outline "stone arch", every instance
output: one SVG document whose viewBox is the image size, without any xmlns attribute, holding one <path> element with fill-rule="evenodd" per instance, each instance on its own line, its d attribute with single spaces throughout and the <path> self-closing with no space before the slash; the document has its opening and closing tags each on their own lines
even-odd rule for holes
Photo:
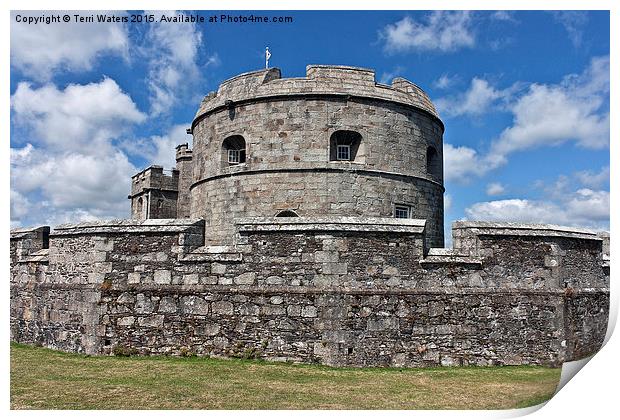
<svg viewBox="0 0 620 420">
<path fill-rule="evenodd" d="M 276 215 L 276 217 L 299 217 L 299 215 L 294 211 L 289 209 L 278 212 Z"/>
<path fill-rule="evenodd" d="M 363 152 L 362 135 L 358 132 L 350 130 L 336 130 L 330 137 L 330 161 L 351 161 L 360 162 L 363 156 Z"/>
<path fill-rule="evenodd" d="M 141 219 L 143 215 L 143 201 L 142 197 L 140 197 L 137 199 L 136 212 L 137 214 Z"/>
<path fill-rule="evenodd" d="M 244 137 L 240 135 L 233 135 L 228 137 L 223 141 L 222 146 L 222 163 L 224 167 L 228 166 L 232 166 L 245 163 L 246 161 L 246 143 Z"/>
<path fill-rule="evenodd" d="M 426 153 L 426 170 L 427 174 L 434 176 L 439 176 L 441 169 L 439 158 L 437 151 L 434 146 L 428 146 Z"/>
</svg>

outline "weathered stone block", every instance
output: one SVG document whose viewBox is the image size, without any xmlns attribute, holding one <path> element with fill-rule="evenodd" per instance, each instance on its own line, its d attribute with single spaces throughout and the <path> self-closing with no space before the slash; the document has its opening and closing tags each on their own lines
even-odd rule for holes
<svg viewBox="0 0 620 420">
<path fill-rule="evenodd" d="M 347 263 L 323 263 L 322 266 L 322 270 L 323 274 L 347 274 Z"/>
<path fill-rule="evenodd" d="M 194 296 L 185 296 L 180 299 L 181 309 L 184 314 L 201 315 L 207 315 L 209 312 L 209 303 L 204 299 L 200 297 Z"/>
<path fill-rule="evenodd" d="M 154 275 L 154 282 L 157 284 L 171 284 L 172 282 L 171 271 L 169 270 L 155 270 Z"/>
<path fill-rule="evenodd" d="M 284 284 L 284 280 L 282 277 L 278 276 L 270 276 L 265 279 L 265 283 L 269 285 L 279 285 Z"/>
<path fill-rule="evenodd" d="M 254 284 L 256 277 L 256 273 L 254 272 L 246 272 L 234 278 L 234 283 L 236 284 L 243 285 L 247 285 Z"/>
<path fill-rule="evenodd" d="M 277 305 L 281 304 L 284 302 L 284 298 L 281 296 L 272 296 L 270 299 L 270 303 Z"/>
<path fill-rule="evenodd" d="M 130 316 L 126 317 L 122 317 L 117 320 L 117 325 L 122 326 L 129 326 L 133 325 L 135 321 L 135 317 L 133 316 Z"/>
<path fill-rule="evenodd" d="M 152 316 L 143 317 L 139 317 L 138 320 L 138 325 L 145 327 L 162 327 L 164 322 L 164 315 L 150 315 Z"/>
<path fill-rule="evenodd" d="M 176 301 L 174 298 L 170 297 L 162 297 L 162 298 L 159 303 L 158 311 L 164 313 L 176 313 L 177 311 L 177 306 Z"/>
<path fill-rule="evenodd" d="M 122 304 L 132 304 L 136 301 L 134 297 L 131 293 L 127 292 L 123 292 L 117 299 L 117 303 Z"/>
<path fill-rule="evenodd" d="M 211 263 L 211 273 L 221 275 L 226 273 L 226 268 L 228 267 L 224 264 L 223 264 L 215 262 Z"/>
<path fill-rule="evenodd" d="M 304 317 L 309 318 L 313 318 L 317 316 L 317 308 L 314 306 L 306 306 L 301 309 L 301 316 Z"/>
<path fill-rule="evenodd" d="M 183 275 L 183 284 L 198 284 L 199 282 L 199 277 L 197 273 L 193 273 L 195 274 L 187 274 Z"/>
<path fill-rule="evenodd" d="M 225 315 L 233 315 L 234 311 L 234 307 L 232 303 L 225 301 L 216 301 L 218 302 L 213 302 L 211 305 L 212 311 L 214 314 Z"/>
<path fill-rule="evenodd" d="M 88 283 L 93 284 L 99 284 L 103 282 L 105 277 L 105 273 L 88 273 Z"/>
</svg>

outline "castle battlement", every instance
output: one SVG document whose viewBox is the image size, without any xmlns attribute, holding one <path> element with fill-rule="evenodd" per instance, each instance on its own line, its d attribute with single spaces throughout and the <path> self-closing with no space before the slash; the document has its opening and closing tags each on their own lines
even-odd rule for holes
<svg viewBox="0 0 620 420">
<path fill-rule="evenodd" d="M 144 190 L 155 189 L 174 191 L 178 191 L 178 171 L 174 169 L 170 170 L 164 170 L 163 166 L 153 165 L 132 176 L 132 185 L 131 194 L 132 196 L 143 192 Z"/>
<path fill-rule="evenodd" d="M 426 112 L 439 120 L 438 114 L 428 95 L 417 85 L 403 78 L 394 79 L 391 86 L 377 83 L 374 70 L 356 67 L 329 65 L 307 65 L 305 78 L 281 78 L 281 71 L 277 68 L 273 68 L 244 73 L 222 82 L 216 92 L 212 92 L 204 98 L 196 115 L 192 127 L 196 125 L 197 121 L 211 113 L 231 106 L 236 103 L 282 96 L 326 96 L 348 98 L 370 98 L 413 107 Z"/>
</svg>

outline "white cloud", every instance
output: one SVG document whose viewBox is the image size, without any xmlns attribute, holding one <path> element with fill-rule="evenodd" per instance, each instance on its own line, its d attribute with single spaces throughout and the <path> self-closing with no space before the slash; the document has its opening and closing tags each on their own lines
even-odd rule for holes
<svg viewBox="0 0 620 420">
<path fill-rule="evenodd" d="M 502 109 L 513 113 L 513 124 L 504 129 L 484 155 L 469 147 L 446 144 L 444 148 L 444 165 L 447 180 L 466 180 L 468 176 L 481 176 L 494 169 L 507 163 L 509 154 L 521 151 L 573 142 L 578 146 L 589 149 L 602 149 L 609 146 L 609 129 L 610 117 L 608 108 L 609 94 L 609 56 L 593 58 L 588 68 L 581 74 L 568 75 L 558 84 L 552 85 L 532 84 L 521 96 L 515 96 L 514 92 L 520 87 L 519 83 L 501 91 L 493 88 L 480 79 L 474 79 L 469 90 L 458 97 L 438 101 L 438 107 L 455 115 L 467 113 L 471 114 L 482 113 L 498 100 L 502 100 Z"/>
<path fill-rule="evenodd" d="M 97 156 L 82 154 L 78 152 L 55 155 L 44 149 L 30 148 L 29 158 L 11 162 L 11 187 L 12 221 L 26 217 L 39 223 L 49 223 L 58 219 L 62 213 L 68 217 L 79 213 L 80 218 L 72 221 L 84 220 L 86 213 L 92 218 L 116 218 L 128 215 L 128 206 L 125 199 L 130 189 L 130 177 L 136 170 L 123 153 L 117 151 L 110 154 Z M 25 149 L 11 149 L 18 154 Z M 28 199 L 31 194 L 41 199 Z"/>
<path fill-rule="evenodd" d="M 480 156 L 476 150 L 465 146 L 456 146 L 446 143 L 443 148 L 444 166 L 444 176 L 447 181 L 455 181 L 461 183 L 466 183 L 474 176 L 482 176 L 491 170 L 496 168 L 506 162 L 499 157 L 495 156 Z"/>
<path fill-rule="evenodd" d="M 582 75 L 568 75 L 559 85 L 546 85 L 532 84 L 526 94 L 512 104 L 511 109 L 514 116 L 513 125 L 504 130 L 493 146 L 493 152 L 505 155 L 517 151 L 543 146 L 551 146 L 573 141 L 583 148 L 598 149 L 607 147 L 609 143 L 609 113 L 606 109 L 609 91 L 609 57 L 599 57 L 592 60 L 590 65 Z"/>
<path fill-rule="evenodd" d="M 186 129 L 192 125 L 190 123 L 173 125 L 166 133 L 160 136 L 152 136 L 147 139 L 140 139 L 132 148 L 132 145 L 124 145 L 129 152 L 133 154 L 138 154 L 144 157 L 153 164 L 161 165 L 166 168 L 173 168 L 176 164 L 175 153 L 176 155 L 175 147 L 186 142 L 192 148 L 192 136 L 186 133 Z"/>
<path fill-rule="evenodd" d="M 94 153 L 106 152 L 105 148 L 111 138 L 116 137 L 127 128 L 127 124 L 143 122 L 146 116 L 139 111 L 130 97 L 120 89 L 114 80 L 106 78 L 100 82 L 83 85 L 69 85 L 63 91 L 49 83 L 35 90 L 29 83 L 21 82 L 11 98 L 11 107 L 14 113 L 15 121 L 20 125 L 34 130 L 35 138 L 57 150 L 89 150 Z"/>
<path fill-rule="evenodd" d="M 19 220 L 27 214 L 31 206 L 29 200 L 25 196 L 21 194 L 16 190 L 10 189 L 10 217 L 12 228 L 19 224 Z"/>
<path fill-rule="evenodd" d="M 609 229 L 609 191 L 595 191 L 588 189 L 581 189 L 563 197 L 560 201 L 543 201 L 523 199 L 511 199 L 476 203 L 464 210 L 469 220 L 518 222 L 523 223 L 543 223 L 586 227 L 598 229 Z"/>
<path fill-rule="evenodd" d="M 598 188 L 605 184 L 609 182 L 610 178 L 610 169 L 608 166 L 603 168 L 599 172 L 587 171 L 582 171 L 575 173 L 576 177 L 583 186 L 590 188 Z"/>
<path fill-rule="evenodd" d="M 490 106 L 500 99 L 506 96 L 507 92 L 496 89 L 490 85 L 488 81 L 476 77 L 472 79 L 469 89 L 465 92 L 451 97 L 440 98 L 434 102 L 439 111 L 450 116 L 469 115 L 479 116 L 487 112 Z"/>
<path fill-rule="evenodd" d="M 490 19 L 505 22 L 517 23 L 517 21 L 514 16 L 514 12 L 510 11 L 502 10 L 498 10 L 500 11 L 496 11 L 490 15 Z"/>
<path fill-rule="evenodd" d="M 567 32 L 570 40 L 576 49 L 582 46 L 584 27 L 588 21 L 587 13 L 582 11 L 575 11 L 565 10 L 563 11 L 555 11 L 551 12 L 555 21 L 561 24 Z"/>
<path fill-rule="evenodd" d="M 180 94 L 187 94 L 192 83 L 200 79 L 200 71 L 197 61 L 199 48 L 202 41 L 202 35 L 195 23 L 188 23 L 180 25 L 175 24 L 155 23 L 150 25 L 147 35 L 147 40 L 150 46 L 143 51 L 148 60 L 149 73 L 148 78 L 148 83 L 151 95 L 151 113 L 155 116 L 166 113 L 175 105 Z M 157 11 L 157 15 L 175 16 L 181 12 L 169 11 Z M 205 66 L 215 64 L 220 61 L 216 55 L 208 58 Z"/>
<path fill-rule="evenodd" d="M 49 80 L 55 71 L 62 69 L 73 71 L 90 70 L 98 58 L 106 54 L 127 57 L 129 44 L 127 30 L 121 23 L 56 23 L 31 25 L 14 21 L 16 15 L 27 16 L 42 16 L 46 13 L 26 11 L 14 12 L 11 19 L 11 65 L 36 80 L 42 81 Z"/>
<path fill-rule="evenodd" d="M 486 190 L 486 194 L 490 196 L 494 196 L 504 194 L 505 190 L 505 188 L 502 184 L 497 182 L 493 182 L 488 184 Z"/>
<path fill-rule="evenodd" d="M 26 146 L 11 148 L 12 225 L 27 222 L 56 224 L 61 222 L 123 217 L 129 214 L 126 196 L 130 188 L 130 178 L 136 169 L 116 144 L 132 125 L 144 121 L 146 116 L 138 110 L 131 98 L 111 79 L 105 79 L 100 82 L 86 85 L 69 85 L 62 91 L 50 83 L 35 90 L 29 83 L 20 83 L 11 99 L 12 110 L 19 129 L 14 136 L 28 139 Z"/>
<path fill-rule="evenodd" d="M 434 83 L 433 81 L 433 86 L 438 89 L 446 89 L 453 85 L 455 81 L 457 78 L 457 76 L 450 76 L 447 74 L 442 74 Z"/>
<path fill-rule="evenodd" d="M 447 211 L 451 209 L 452 205 L 452 196 L 449 194 L 444 194 L 444 211 Z"/>
<path fill-rule="evenodd" d="M 380 78 L 379 82 L 385 84 L 390 84 L 392 80 L 396 77 L 402 77 L 402 75 L 405 70 L 405 68 L 401 66 L 397 66 L 392 70 L 393 71 L 383 72 Z"/>
<path fill-rule="evenodd" d="M 382 31 L 380 37 L 385 40 L 385 49 L 389 52 L 423 51 L 436 50 L 447 52 L 475 45 L 475 36 L 470 12 L 464 11 L 450 12 L 446 11 L 434 11 L 421 22 L 414 20 L 408 16 L 393 24 L 388 24 Z"/>
</svg>

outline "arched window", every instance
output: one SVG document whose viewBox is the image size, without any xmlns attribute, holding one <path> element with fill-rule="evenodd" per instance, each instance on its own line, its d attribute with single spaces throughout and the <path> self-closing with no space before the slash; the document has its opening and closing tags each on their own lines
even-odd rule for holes
<svg viewBox="0 0 620 420">
<path fill-rule="evenodd" d="M 276 217 L 299 217 L 297 213 L 295 211 L 291 210 L 283 210 L 276 214 Z"/>
<path fill-rule="evenodd" d="M 431 175 L 438 176 L 440 171 L 439 158 L 438 154 L 436 150 L 433 146 L 428 146 L 426 154 L 426 172 Z"/>
<path fill-rule="evenodd" d="M 330 138 L 330 161 L 355 161 L 360 148 L 362 137 L 358 132 L 347 130 L 338 130 L 333 133 Z"/>
<path fill-rule="evenodd" d="M 225 166 L 231 166 L 241 164 L 246 162 L 246 146 L 245 139 L 240 135 L 234 135 L 226 138 L 223 143 L 222 148 L 222 161 Z"/>
<path fill-rule="evenodd" d="M 142 217 L 143 207 L 143 201 L 142 197 L 139 197 L 137 201 L 137 211 L 136 211 L 139 217 Z"/>
</svg>

